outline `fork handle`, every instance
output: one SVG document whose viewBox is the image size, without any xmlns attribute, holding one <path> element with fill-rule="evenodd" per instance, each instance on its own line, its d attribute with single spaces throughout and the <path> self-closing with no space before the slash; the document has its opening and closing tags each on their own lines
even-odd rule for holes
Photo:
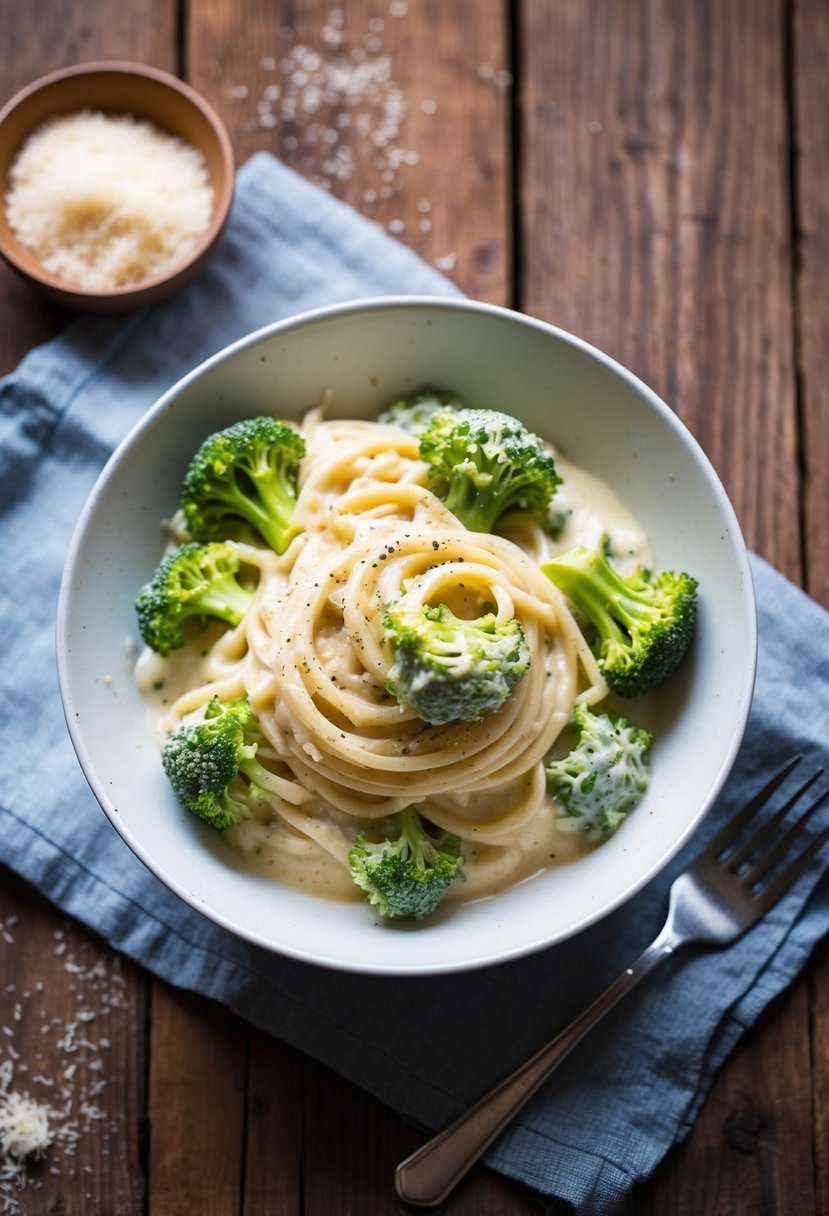
<svg viewBox="0 0 829 1216">
<path fill-rule="evenodd" d="M 546 1045 L 451 1124 L 398 1165 L 395 1175 L 395 1190 L 402 1201 L 415 1207 L 432 1208 L 439 1206 L 516 1114 L 584 1036 L 634 987 L 682 943 L 667 926 L 657 939 L 599 996 Z"/>
</svg>

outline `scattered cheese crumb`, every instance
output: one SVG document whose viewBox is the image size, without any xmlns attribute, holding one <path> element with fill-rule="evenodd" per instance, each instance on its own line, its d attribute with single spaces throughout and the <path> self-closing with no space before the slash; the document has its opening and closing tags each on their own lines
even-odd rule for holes
<svg viewBox="0 0 829 1216">
<path fill-rule="evenodd" d="M 118 957 L 85 945 L 79 955 L 68 949 L 65 930 L 57 928 L 53 934 L 63 970 L 71 979 L 67 991 L 73 995 L 74 1007 L 70 1016 L 50 1016 L 43 981 L 37 980 L 28 990 L 9 983 L 0 992 L 0 1026 L 5 1022 L 0 1039 L 0 1215 L 23 1216 L 30 1210 L 27 1194 L 43 1188 L 45 1175 L 74 1179 L 78 1143 L 84 1134 L 95 1134 L 103 1157 L 109 1156 L 111 1139 L 119 1130 L 118 1122 L 109 1118 L 103 1099 L 108 1084 L 103 1053 L 112 1048 L 112 1038 L 95 1032 L 106 1029 L 106 1019 L 113 1011 L 126 1008 L 125 982 Z M 0 936 L 0 973 L 5 965 L 6 952 L 15 946 L 13 935 Z M 45 1075 L 47 1054 L 55 1075 Z M 0 922 L 5 927 L 16 924 L 16 917 Z"/>
<path fill-rule="evenodd" d="M 127 115 L 111 115 L 85 110 L 46 122 L 29 137 L 11 166 L 6 204 L 8 222 L 18 240 L 32 252 L 44 268 L 66 283 L 87 290 L 115 289 L 158 278 L 184 259 L 208 228 L 212 217 L 214 196 L 204 158 L 199 151 L 151 124 Z"/>
<path fill-rule="evenodd" d="M 389 190 L 386 194 L 375 192 L 374 199 L 391 196 L 393 190 L 402 188 L 401 168 L 419 163 L 418 152 L 401 148 L 399 141 L 408 106 L 405 94 L 393 78 L 391 59 L 383 50 L 384 19 L 377 14 L 369 18 L 360 44 L 356 46 L 346 24 L 345 8 L 331 8 L 320 32 L 320 46 L 309 46 L 297 41 L 292 27 L 282 27 L 278 39 L 285 45 L 278 58 L 273 54 L 260 59 L 260 69 L 270 76 L 254 105 L 255 113 L 247 125 L 250 130 L 276 130 L 283 152 L 302 151 L 304 173 L 323 189 L 334 189 L 352 180 L 356 165 L 373 163 Z M 243 100 L 254 93 L 245 83 L 230 87 L 231 96 Z M 390 8 L 390 15 L 404 17 L 407 7 L 404 2 Z"/>
<path fill-rule="evenodd" d="M 0 1067 L 0 1154 L 4 1158 L 13 1157 L 21 1161 L 28 1156 L 41 1157 L 51 1142 L 49 1123 L 51 1108 L 34 1100 L 26 1092 L 22 1093 L 9 1088 L 12 1081 L 11 1061 L 5 1061 Z"/>
<path fill-rule="evenodd" d="M 28 1092 L 19 1092 L 10 1088 L 13 1080 L 13 1062 L 7 1059 L 0 1064 L 0 1199 L 3 1211 L 11 1213 L 19 1209 L 13 1198 L 12 1186 L 18 1193 L 26 1184 L 26 1157 L 42 1158 L 52 1141 L 49 1120 L 53 1113 L 51 1107 L 38 1102 L 29 1096 Z"/>
</svg>

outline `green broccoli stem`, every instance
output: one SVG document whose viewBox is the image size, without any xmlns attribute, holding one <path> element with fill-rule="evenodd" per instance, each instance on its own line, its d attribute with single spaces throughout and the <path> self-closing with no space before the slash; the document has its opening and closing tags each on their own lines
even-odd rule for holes
<svg viewBox="0 0 829 1216">
<path fill-rule="evenodd" d="M 476 485 L 469 475 L 459 470 L 453 473 L 445 500 L 445 506 L 472 532 L 491 533 L 502 511 L 500 499 L 492 494 L 489 488 L 481 488 Z"/>
<path fill-rule="evenodd" d="M 246 776 L 253 786 L 279 797 L 283 796 L 285 788 L 285 781 L 269 771 L 255 758 L 256 743 L 243 747 L 239 767 L 239 772 Z"/>
<path fill-rule="evenodd" d="M 286 501 L 293 505 L 293 500 L 287 497 L 289 492 L 281 489 L 279 481 L 270 472 L 266 477 L 259 473 L 251 478 L 257 498 L 245 493 L 234 481 L 226 480 L 215 488 L 215 497 L 229 508 L 231 512 L 239 514 L 258 530 L 272 549 L 278 553 L 284 552 L 289 542 L 301 530 L 295 527 L 285 532 L 291 514 L 286 509 Z"/>
<path fill-rule="evenodd" d="M 435 863 L 436 855 L 436 843 L 423 828 L 422 820 L 414 807 L 410 806 L 400 811 L 400 835 L 408 844 L 412 860 L 415 865 L 422 868 Z"/>
<path fill-rule="evenodd" d="M 569 552 L 566 563 L 560 563 L 554 559 L 543 567 L 544 571 L 584 617 L 592 623 L 603 640 L 625 644 L 628 640 L 621 626 L 631 631 L 653 623 L 659 618 L 651 598 L 638 594 L 607 561 L 601 551 L 580 547 Z"/>
<path fill-rule="evenodd" d="M 455 468 L 452 473 L 445 501 L 447 508 L 460 519 L 470 531 L 491 533 L 497 521 L 513 504 L 511 500 L 520 497 L 521 482 L 516 486 L 514 469 L 507 463 L 495 461 L 486 471 L 470 472 L 468 462 Z"/>
<path fill-rule="evenodd" d="M 240 585 L 234 576 L 230 575 L 211 585 L 193 598 L 189 606 L 191 614 L 207 614 L 218 618 L 232 625 L 238 624 L 247 612 L 253 597 L 253 592 Z"/>
</svg>

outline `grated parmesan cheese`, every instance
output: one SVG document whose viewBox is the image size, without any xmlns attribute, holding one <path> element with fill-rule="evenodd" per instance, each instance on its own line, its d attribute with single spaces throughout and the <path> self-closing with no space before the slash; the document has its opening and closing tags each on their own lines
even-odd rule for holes
<svg viewBox="0 0 829 1216">
<path fill-rule="evenodd" d="M 213 210 L 214 194 L 202 153 L 147 122 L 125 115 L 111 115 L 85 110 L 43 123 L 28 139 L 11 166 L 6 204 L 8 222 L 17 239 L 32 252 L 44 268 L 68 285 L 88 290 L 108 290 L 137 284 L 159 277 L 182 261 L 209 227 Z"/>
<path fill-rule="evenodd" d="M 26 1216 L 32 1209 L 28 1196 L 47 1185 L 47 1175 L 62 1179 L 69 1193 L 90 1166 L 78 1162 L 84 1135 L 94 1135 L 100 1158 L 111 1156 L 111 1140 L 120 1128 L 108 1109 L 106 1056 L 113 1042 L 105 1033 L 107 1017 L 120 1017 L 128 1007 L 126 985 L 117 956 L 98 951 L 92 942 L 83 944 L 79 955 L 69 948 L 64 928 L 54 930 L 54 954 L 68 980 L 63 995 L 71 1001 L 71 1011 L 51 1017 L 48 988 L 40 979 L 24 990 L 11 982 L 0 990 L 0 1024 L 6 1020 L 0 1040 L 0 1216 Z M 5 951 L 15 943 L 16 916 L 0 919 L 0 974 L 5 974 Z"/>
<path fill-rule="evenodd" d="M 11 1061 L 5 1061 L 0 1067 L 0 1157 L 14 1157 L 19 1161 L 28 1156 L 41 1157 L 52 1142 L 48 1118 L 53 1113 L 51 1108 L 31 1098 L 27 1092 L 22 1093 L 8 1089 L 12 1078 Z"/>
</svg>

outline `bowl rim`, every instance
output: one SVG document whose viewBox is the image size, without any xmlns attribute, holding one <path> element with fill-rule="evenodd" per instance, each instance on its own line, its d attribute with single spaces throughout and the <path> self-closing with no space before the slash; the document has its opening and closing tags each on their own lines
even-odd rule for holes
<svg viewBox="0 0 829 1216">
<path fill-rule="evenodd" d="M 696 438 L 663 399 L 636 375 L 595 346 L 561 328 L 514 309 L 464 298 L 414 295 L 369 297 L 312 308 L 257 328 L 207 358 L 168 388 L 121 440 L 102 469 L 83 506 L 68 547 L 58 598 L 56 621 L 57 672 L 60 695 L 70 738 L 85 778 L 110 823 L 144 866 L 190 907 L 234 936 L 274 954 L 352 974 L 416 977 L 454 973 L 497 965 L 525 957 L 575 937 L 625 904 L 662 872 L 695 832 L 719 796 L 733 768 L 747 728 L 755 684 L 758 654 L 758 619 L 753 577 L 745 541 L 735 511 L 713 466 Z M 379 963 L 339 959 L 324 947 L 314 954 L 285 942 L 277 946 L 260 932 L 237 925 L 232 918 L 207 907 L 157 859 L 153 858 L 116 813 L 103 779 L 99 777 L 87 749 L 84 732 L 77 726 L 78 715 L 69 668 L 68 606 L 72 591 L 73 574 L 86 533 L 96 512 L 98 501 L 135 442 L 191 385 L 244 350 L 279 334 L 349 314 L 397 309 L 424 309 L 467 311 L 527 325 L 562 342 L 594 360 L 643 396 L 688 448 L 727 520 L 738 564 L 744 612 L 741 624 L 747 644 L 747 657 L 738 699 L 739 711 L 728 747 L 705 798 L 667 851 L 569 929 L 548 936 L 536 932 L 525 942 L 488 957 L 482 949 L 451 962 Z"/>
<path fill-rule="evenodd" d="M 216 194 L 213 214 L 209 226 L 184 259 L 166 272 L 130 285 L 106 290 L 75 286 L 47 271 L 38 263 L 33 266 L 18 255 L 18 241 L 0 240 L 0 254 L 24 278 L 38 284 L 62 302 L 82 307 L 96 301 L 110 302 L 113 306 L 129 302 L 184 277 L 205 255 L 221 233 L 229 216 L 235 188 L 235 158 L 229 134 L 214 108 L 197 90 L 174 74 L 151 65 L 122 60 L 101 60 L 75 64 L 54 70 L 26 84 L 0 108 L 0 128 L 11 114 L 27 103 L 30 98 L 71 78 L 98 75 L 131 76 L 150 80 L 179 94 L 203 116 L 216 140 L 224 170 L 222 183 L 212 183 Z M 12 153 L 11 164 L 21 149 L 20 144 Z"/>
</svg>

